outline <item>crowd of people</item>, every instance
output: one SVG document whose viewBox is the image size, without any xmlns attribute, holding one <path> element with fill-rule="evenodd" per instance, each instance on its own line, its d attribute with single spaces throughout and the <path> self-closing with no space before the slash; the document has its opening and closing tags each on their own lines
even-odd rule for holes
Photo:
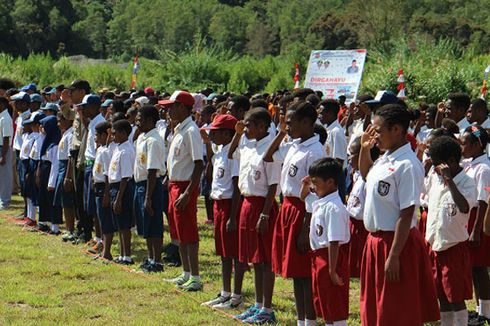
<svg viewBox="0 0 490 326">
<path fill-rule="evenodd" d="M 346 106 L 345 97 L 324 100 L 322 92 L 306 89 L 284 90 L 271 94 L 249 94 L 215 93 L 209 88 L 192 94 L 186 91 L 158 92 L 149 87 L 129 92 L 102 90 L 94 93 L 87 80 L 75 80 L 69 85 L 47 86 L 40 90 L 32 83 L 18 90 L 9 79 L 0 79 L 0 209 L 7 209 L 17 185 L 24 200 L 24 210 L 19 216 L 19 223 L 58 236 L 64 223 L 63 242 L 86 243 L 90 252 L 120 264 L 134 265 L 131 249 L 133 232 L 146 239 L 147 257 L 139 267 L 148 274 L 162 272 L 165 264 L 182 268 L 181 276 L 168 280 L 184 291 L 201 291 L 203 286 L 199 271 L 198 196 L 204 196 L 206 223 L 214 225 L 215 250 L 222 266 L 222 289 L 218 296 L 202 304 L 219 309 L 244 309 L 242 283 L 249 264 L 253 265 L 255 302 L 235 318 L 248 324 L 276 323 L 273 302 L 275 276 L 292 279 L 298 325 L 315 325 L 318 317 L 330 325 L 346 325 L 349 317 L 349 278 L 360 278 L 360 315 L 363 326 L 405 325 L 412 326 L 439 320 L 442 326 L 483 325 L 490 320 L 490 282 L 487 269 L 490 264 L 490 214 L 487 210 L 490 187 L 490 163 L 487 150 L 490 121 L 486 102 L 463 93 L 448 94 L 447 100 L 435 105 L 421 103 L 413 109 L 389 91 L 381 91 L 374 97 L 365 94 Z M 163 248 L 164 220 L 168 221 L 170 243 Z M 468 312 L 465 302 L 476 297 L 477 310 Z M 119 236 L 117 255 L 112 247 L 114 234 Z"/>
</svg>

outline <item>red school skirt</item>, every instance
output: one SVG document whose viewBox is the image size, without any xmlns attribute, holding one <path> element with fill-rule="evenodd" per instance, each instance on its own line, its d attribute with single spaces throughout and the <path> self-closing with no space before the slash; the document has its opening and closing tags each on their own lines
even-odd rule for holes
<svg viewBox="0 0 490 326">
<path fill-rule="evenodd" d="M 348 245 L 349 249 L 349 259 L 350 277 L 356 278 L 360 278 L 360 272 L 363 252 L 366 241 L 368 235 L 368 231 L 365 228 L 363 220 L 357 220 L 351 217 L 350 220 L 350 241 Z"/>
<path fill-rule="evenodd" d="M 259 234 L 256 230 L 256 226 L 265 203 L 265 197 L 245 197 L 241 205 L 238 229 L 239 234 L 238 257 L 240 262 L 247 263 L 271 263 L 271 257 L 273 232 L 278 210 L 276 201 L 274 200 L 269 213 L 269 230 L 264 234 Z"/>
<path fill-rule="evenodd" d="M 490 267 L 490 237 L 486 235 L 481 230 L 480 241 L 480 245 L 477 247 L 469 247 L 472 267 Z M 477 207 L 471 209 L 470 214 L 468 225 L 468 233 L 471 234 L 475 223 L 478 209 Z"/>
<path fill-rule="evenodd" d="M 420 215 L 420 218 L 417 226 L 423 238 L 425 239 L 426 233 L 427 216 L 428 212 L 427 209 L 424 209 Z"/>
<path fill-rule="evenodd" d="M 310 257 L 306 254 L 301 254 L 297 248 L 297 241 L 302 228 L 306 211 L 304 202 L 300 199 L 296 197 L 284 197 L 284 199 L 274 228 L 272 248 L 272 268 L 275 274 L 280 275 L 285 278 L 307 278 L 311 277 L 310 267 L 311 263 Z"/>
<path fill-rule="evenodd" d="M 172 239 L 176 239 L 182 244 L 187 244 L 198 243 L 199 239 L 197 223 L 197 199 L 199 191 L 198 186 L 192 193 L 186 206 L 183 211 L 178 211 L 175 207 L 175 202 L 179 197 L 187 188 L 190 182 L 191 181 L 171 181 L 169 184 L 169 202 L 168 215 L 170 234 Z"/>
<path fill-rule="evenodd" d="M 223 257 L 227 257 L 234 258 L 238 257 L 238 217 L 237 220 L 237 227 L 234 231 L 228 232 L 226 228 L 227 223 L 230 217 L 230 213 L 231 209 L 232 199 L 223 199 L 219 200 L 214 200 L 214 230 L 215 246 L 217 255 Z"/>
<path fill-rule="evenodd" d="M 334 285 L 331 280 L 329 271 L 328 252 L 328 248 L 324 248 L 317 250 L 311 252 L 311 263 L 312 283 L 313 299 L 317 315 L 321 316 L 327 324 L 333 324 L 334 321 L 347 320 L 349 313 L 349 268 L 348 264 L 349 254 L 349 246 L 346 244 L 340 246 L 337 261 L 336 272 L 343 281 L 344 285 L 340 286 Z"/>
<path fill-rule="evenodd" d="M 433 275 L 437 291 L 439 297 L 445 297 L 451 303 L 457 303 L 472 299 L 472 269 L 468 243 L 469 242 L 465 241 L 443 251 L 437 252 L 431 251 L 430 256 L 432 260 L 433 268 Z"/>
<path fill-rule="evenodd" d="M 362 325 L 367 326 L 408 326 L 421 325 L 425 322 L 437 321 L 440 317 L 436 291 L 433 280 L 431 263 L 423 240 L 418 229 L 412 228 L 406 243 L 400 255 L 400 281 L 395 283 L 387 282 L 385 276 L 385 265 L 393 242 L 394 232 L 385 232 L 381 231 L 368 234 L 361 267 L 361 281 L 360 310 Z"/>
</svg>

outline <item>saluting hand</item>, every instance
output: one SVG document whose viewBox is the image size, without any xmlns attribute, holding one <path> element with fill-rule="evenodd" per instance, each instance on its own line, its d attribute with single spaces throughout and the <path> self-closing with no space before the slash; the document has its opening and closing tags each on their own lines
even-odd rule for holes
<svg viewBox="0 0 490 326">
<path fill-rule="evenodd" d="M 361 145 L 362 147 L 370 150 L 371 149 L 375 146 L 376 142 L 376 132 L 373 126 L 374 125 L 369 125 L 366 130 L 362 135 L 361 140 Z"/>
</svg>

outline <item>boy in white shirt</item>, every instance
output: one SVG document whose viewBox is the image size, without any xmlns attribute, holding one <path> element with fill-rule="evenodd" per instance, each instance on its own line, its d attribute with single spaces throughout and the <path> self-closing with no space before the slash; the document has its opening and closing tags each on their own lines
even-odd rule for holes
<svg viewBox="0 0 490 326">
<path fill-rule="evenodd" d="M 461 147 L 457 141 L 447 136 L 443 136 L 433 140 L 429 148 L 429 155 L 435 168 L 429 175 L 425 186 L 428 199 L 428 209 L 426 235 L 426 239 L 430 245 L 430 255 L 433 261 L 434 276 L 440 304 L 441 318 L 441 326 L 468 325 L 468 312 L 464 301 L 472 298 L 472 283 L 470 254 L 467 240 L 469 236 L 466 226 L 468 222 L 470 209 L 476 202 L 476 184 L 463 170 L 460 165 L 461 155 Z"/>
<path fill-rule="evenodd" d="M 314 300 L 317 313 L 323 318 L 327 325 L 346 326 L 349 313 L 349 292 L 348 243 L 350 238 L 349 227 L 349 214 L 343 204 L 338 192 L 338 176 L 343 169 L 336 160 L 331 158 L 323 158 L 314 162 L 309 169 L 309 176 L 304 178 L 301 190 L 301 198 L 306 201 L 306 210 L 312 214 L 310 225 L 310 243 L 312 250 L 312 284 Z M 313 186 L 315 194 L 310 193 L 310 186 Z"/>
<path fill-rule="evenodd" d="M 112 124 L 112 132 L 116 145 L 110 161 L 108 173 L 110 200 L 113 216 L 114 223 L 119 233 L 120 255 L 114 262 L 126 265 L 132 265 L 134 263 L 131 257 L 131 228 L 133 224 L 133 218 L 132 214 L 133 210 L 133 174 L 135 157 L 134 146 L 128 139 L 132 129 L 130 123 L 126 120 L 118 120 Z"/>
<path fill-rule="evenodd" d="M 139 109 L 136 118 L 136 125 L 140 134 L 136 141 L 136 160 L 134 168 L 135 187 L 134 198 L 134 207 L 136 218 L 138 233 L 146 239 L 148 254 L 148 258 L 140 267 L 147 272 L 159 272 L 163 271 L 163 266 L 161 262 L 161 256 L 163 241 L 163 177 L 166 173 L 165 163 L 167 156 L 163 140 L 159 134 L 156 123 L 159 119 L 159 114 L 156 108 L 151 105 L 146 105 Z"/>
<path fill-rule="evenodd" d="M 12 153 L 12 139 L 14 135 L 13 128 L 13 122 L 7 109 L 8 105 L 7 99 L 3 97 L 0 97 L 0 179 L 2 180 L 0 183 L 0 210 L 6 209 L 10 204 L 12 194 L 13 182 Z"/>
</svg>

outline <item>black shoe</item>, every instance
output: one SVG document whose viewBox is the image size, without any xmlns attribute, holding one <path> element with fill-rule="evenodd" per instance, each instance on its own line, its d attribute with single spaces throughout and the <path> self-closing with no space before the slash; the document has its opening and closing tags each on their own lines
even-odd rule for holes
<svg viewBox="0 0 490 326">
<path fill-rule="evenodd" d="M 130 260 L 123 260 L 122 259 L 121 264 L 126 265 L 134 265 L 134 262 L 131 257 Z"/>
<path fill-rule="evenodd" d="M 157 263 L 153 262 L 149 264 L 146 269 L 145 272 L 150 273 L 156 273 L 163 272 L 164 269 L 163 264 L 159 263 Z"/>
<path fill-rule="evenodd" d="M 57 230 L 59 231 L 55 231 L 51 230 L 50 229 L 49 234 L 57 236 L 61 234 L 61 231 Z"/>
<path fill-rule="evenodd" d="M 50 232 L 50 229 L 48 225 L 42 224 L 38 224 L 36 228 L 38 231 L 43 232 Z"/>
<path fill-rule="evenodd" d="M 151 263 L 149 259 L 145 259 L 141 265 L 140 263 L 140 267 L 143 271 L 147 271 L 148 267 L 152 264 Z"/>
<path fill-rule="evenodd" d="M 479 316 L 478 312 L 474 311 L 468 311 L 468 318 L 469 322 L 470 320 L 478 318 Z"/>
<path fill-rule="evenodd" d="M 483 316 L 478 316 L 478 317 L 468 321 L 468 326 L 485 326 L 488 322 L 490 325 L 490 319 L 487 318 Z"/>
</svg>

